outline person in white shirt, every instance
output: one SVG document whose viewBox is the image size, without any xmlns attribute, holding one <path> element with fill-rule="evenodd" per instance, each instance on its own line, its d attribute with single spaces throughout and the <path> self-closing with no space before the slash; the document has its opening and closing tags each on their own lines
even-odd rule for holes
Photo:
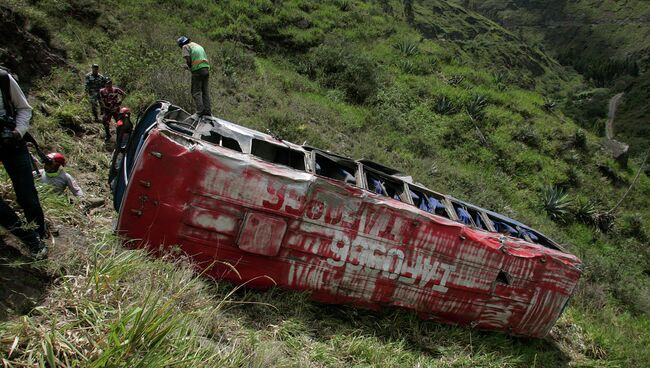
<svg viewBox="0 0 650 368">
<path fill-rule="evenodd" d="M 24 212 L 26 221 L 35 225 L 36 229 L 25 226 L 25 222 L 20 219 L 15 212 L 4 199 L 0 198 L 0 225 L 19 238 L 30 250 L 31 255 L 37 259 L 46 258 L 48 251 L 47 245 L 42 241 L 46 234 L 44 216 L 32 176 L 31 163 L 31 158 L 23 137 L 27 133 L 32 115 L 32 109 L 15 79 L 4 69 L 0 68 L 0 159 L 13 185 L 17 201 Z"/>
<path fill-rule="evenodd" d="M 71 193 L 77 197 L 82 198 L 84 197 L 84 193 L 74 178 L 63 169 L 66 163 L 65 155 L 57 152 L 52 152 L 47 155 L 50 161 L 44 164 L 44 169 L 38 170 L 38 178 L 41 183 L 48 185 L 52 188 L 55 193 L 59 194 L 63 194 L 67 188 Z"/>
</svg>

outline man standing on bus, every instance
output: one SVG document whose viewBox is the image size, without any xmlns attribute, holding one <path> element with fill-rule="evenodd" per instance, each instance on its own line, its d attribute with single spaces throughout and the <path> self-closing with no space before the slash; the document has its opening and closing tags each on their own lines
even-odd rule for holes
<svg viewBox="0 0 650 368">
<path fill-rule="evenodd" d="M 191 71 L 191 93 L 196 105 L 196 114 L 199 116 L 211 116 L 211 104 L 209 90 L 209 74 L 210 66 L 207 55 L 203 47 L 197 43 L 193 42 L 186 36 L 181 36 L 177 41 L 178 46 L 182 48 L 182 55 L 186 62 L 187 66 Z"/>
</svg>

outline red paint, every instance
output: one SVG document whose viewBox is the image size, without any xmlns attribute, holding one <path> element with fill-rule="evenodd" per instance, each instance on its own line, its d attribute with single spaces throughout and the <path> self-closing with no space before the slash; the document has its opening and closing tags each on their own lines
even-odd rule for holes
<svg viewBox="0 0 650 368">
<path fill-rule="evenodd" d="M 310 292 L 315 300 L 328 303 L 349 303 L 368 308 L 378 309 L 385 306 L 402 307 L 416 311 L 422 318 L 532 336 L 545 336 L 559 316 L 580 278 L 580 260 L 572 255 L 497 234 L 474 229 L 394 200 L 307 173 L 259 161 L 254 157 L 204 143 L 205 149 L 189 149 L 172 139 L 177 133 L 157 128 L 152 130 L 142 150 L 121 207 L 118 229 L 127 238 L 142 240 L 136 244 L 153 249 L 178 245 L 212 276 L 258 288 L 281 287 Z M 508 273 L 510 285 L 497 282 L 499 272 Z M 150 188 L 137 184 L 142 181 L 151 182 Z M 151 155 L 152 151 L 161 152 L 162 159 Z M 143 211 L 137 216 L 131 209 Z M 230 263 L 236 272 L 222 262 Z"/>
</svg>

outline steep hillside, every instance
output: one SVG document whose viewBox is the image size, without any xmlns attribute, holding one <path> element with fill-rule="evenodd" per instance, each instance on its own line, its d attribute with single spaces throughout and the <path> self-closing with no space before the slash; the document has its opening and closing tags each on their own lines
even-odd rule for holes
<svg viewBox="0 0 650 368">
<path fill-rule="evenodd" d="M 528 43 L 544 48 L 565 65 L 571 66 L 586 77 L 596 87 L 607 87 L 609 97 L 619 92 L 625 92 L 616 129 L 617 139 L 630 143 L 632 152 L 639 154 L 644 153 L 650 141 L 650 126 L 647 122 L 650 96 L 647 82 L 650 77 L 650 6 L 644 1 L 507 1 L 458 1 L 463 3 L 503 25 Z M 596 124 L 595 131 L 602 131 L 603 114 L 592 110 L 590 114 L 575 115 L 589 129 Z M 597 99 L 599 103 L 605 102 L 605 98 Z"/>
<path fill-rule="evenodd" d="M 573 302 L 547 340 L 530 340 L 419 321 L 412 314 L 396 311 L 377 313 L 311 303 L 302 295 L 276 291 L 260 293 L 194 278 L 188 264 L 152 260 L 140 252 L 122 248 L 109 234 L 113 213 L 107 208 L 83 216 L 76 207 L 45 194 L 47 216 L 57 223 L 74 228 L 71 241 L 56 243 L 51 260 L 38 266 L 54 276 L 42 308 L 0 324 L 0 349 L 14 366 L 42 361 L 49 364 L 103 366 L 113 361 L 128 366 L 176 361 L 181 365 L 271 366 L 472 366 L 649 365 L 650 259 L 649 248 L 650 180 L 643 172 L 635 183 L 637 161 L 622 169 L 600 149 L 599 138 L 556 108 L 555 96 L 577 95 L 591 88 L 582 78 L 515 34 L 459 4 L 445 1 L 264 0 L 219 2 L 107 0 L 37 1 L 3 0 L 3 6 L 29 21 L 29 26 L 48 31 L 50 48 L 65 50 L 67 66 L 55 68 L 31 88 L 35 106 L 34 131 L 49 147 L 68 154 L 72 171 L 92 195 L 109 196 L 105 181 L 110 147 L 101 146 L 100 128 L 90 123 L 80 75 L 95 61 L 129 94 L 125 103 L 137 112 L 155 99 L 166 99 L 190 109 L 189 78 L 174 40 L 183 33 L 205 46 L 214 66 L 211 84 L 215 115 L 256 129 L 267 129 L 288 140 L 318 146 L 355 157 L 366 157 L 401 169 L 428 186 L 519 219 L 546 232 L 584 260 L 586 269 Z M 2 176 L 2 191 L 10 194 L 7 178 Z M 634 181 L 634 185 L 619 207 L 617 203 Z M 585 107 L 574 106 L 579 116 Z"/>
</svg>

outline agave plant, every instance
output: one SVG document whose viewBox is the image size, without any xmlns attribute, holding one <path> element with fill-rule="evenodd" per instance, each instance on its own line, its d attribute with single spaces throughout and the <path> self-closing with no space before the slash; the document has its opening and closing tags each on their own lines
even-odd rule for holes
<svg viewBox="0 0 650 368">
<path fill-rule="evenodd" d="M 438 99 L 434 107 L 434 109 L 438 114 L 443 115 L 448 115 L 453 113 L 454 112 L 454 108 L 453 104 L 446 96 L 442 96 L 442 97 Z"/>
<path fill-rule="evenodd" d="M 471 101 L 467 104 L 466 109 L 468 113 L 473 119 L 477 119 L 481 118 L 483 114 L 483 110 L 487 105 L 487 100 L 484 96 L 480 95 L 475 95 Z"/>
<path fill-rule="evenodd" d="M 392 46 L 396 49 L 402 53 L 403 55 L 408 57 L 411 56 L 417 55 L 419 53 L 419 49 L 416 43 L 404 40 L 402 40 L 397 42 Z"/>
<path fill-rule="evenodd" d="M 543 109 L 549 112 L 553 110 L 556 106 L 557 105 L 556 101 L 553 100 L 549 98 L 545 98 L 544 101 L 543 105 Z"/>
<path fill-rule="evenodd" d="M 542 205 L 543 208 L 549 217 L 556 222 L 564 223 L 566 221 L 572 202 L 571 198 L 562 189 L 555 186 L 548 185 L 548 186 L 543 187 L 541 195 Z"/>
<path fill-rule="evenodd" d="M 407 74 L 413 74 L 415 70 L 415 66 L 410 60 L 406 59 L 400 59 L 397 64 L 402 71 Z"/>
<path fill-rule="evenodd" d="M 594 217 L 597 213 L 596 205 L 593 201 L 589 200 L 577 200 L 573 209 L 575 218 L 579 221 L 589 225 L 594 225 Z"/>
</svg>

